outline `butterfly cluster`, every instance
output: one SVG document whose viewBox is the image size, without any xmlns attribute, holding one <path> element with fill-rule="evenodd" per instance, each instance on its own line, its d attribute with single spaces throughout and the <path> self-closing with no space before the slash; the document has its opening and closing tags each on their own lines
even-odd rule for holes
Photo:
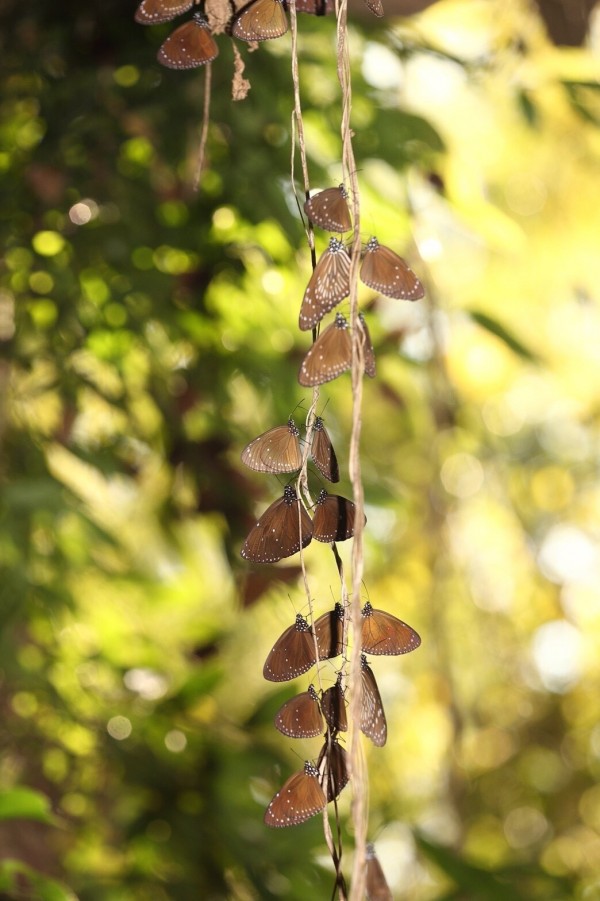
<svg viewBox="0 0 600 901">
<path fill-rule="evenodd" d="M 312 682 L 307 690 L 295 695 L 281 706 L 274 718 L 275 727 L 287 737 L 301 739 L 324 737 L 324 742 L 315 763 L 307 759 L 302 770 L 291 775 L 268 805 L 263 821 L 270 827 L 284 827 L 301 823 L 323 810 L 327 803 L 336 799 L 349 780 L 347 754 L 340 740 L 340 734 L 348 731 L 347 706 L 341 671 L 334 684 L 317 692 Z M 409 653 L 420 645 L 420 637 L 410 626 L 385 611 L 376 609 L 367 601 L 362 611 L 361 646 L 361 683 L 360 730 L 378 747 L 385 745 L 387 738 L 387 725 L 379 689 L 366 655 L 397 655 Z M 276 641 L 268 655 L 263 668 L 263 678 L 275 682 L 289 681 L 307 672 L 320 661 L 334 659 L 344 653 L 344 631 L 346 612 L 342 604 L 336 603 L 333 609 L 321 615 L 311 624 L 300 614 Z"/>
<path fill-rule="evenodd" d="M 353 502 L 341 496 L 328 493 L 325 489 L 321 490 L 315 504 L 312 519 L 292 484 L 287 484 L 284 489 L 283 496 L 274 501 L 263 513 L 250 531 L 241 549 L 241 556 L 254 563 L 270 564 L 293 555 L 313 540 L 328 543 L 347 540 L 354 535 L 355 507 Z M 299 431 L 291 417 L 287 424 L 270 429 L 249 443 L 241 454 L 242 462 L 258 472 L 287 473 L 298 471 L 302 464 Z M 331 482 L 339 482 L 339 469 L 334 449 L 321 418 L 317 416 L 313 422 L 310 456 L 320 473 Z"/>
<path fill-rule="evenodd" d="M 350 295 L 351 258 L 342 237 L 332 236 L 327 248 L 318 260 L 305 290 L 299 314 L 299 328 L 304 331 L 317 328 L 326 314 Z M 352 367 L 352 338 L 347 319 L 337 311 L 334 320 L 318 335 L 302 361 L 298 375 L 299 383 L 307 388 L 330 382 Z M 360 280 L 378 293 L 392 298 L 413 301 L 424 297 L 424 286 L 405 261 L 391 249 L 380 244 L 376 237 L 370 237 L 363 252 L 359 273 Z M 342 184 L 337 187 L 327 188 L 308 198 L 304 205 L 304 211 L 312 224 L 341 236 L 353 227 L 346 188 Z M 376 373 L 374 352 L 368 328 L 363 315 L 359 314 L 357 324 L 365 374 L 373 378 Z"/>
<path fill-rule="evenodd" d="M 176 69 L 189 69 L 204 65 L 215 59 L 219 52 L 201 2 L 191 18 L 172 32 L 162 44 L 157 55 L 158 61 L 166 67 Z M 279 38 L 288 31 L 287 0 L 250 0 L 238 8 L 230 18 L 226 30 L 232 37 L 247 42 L 259 42 Z M 195 4 L 195 0 L 142 0 L 135 13 L 135 22 L 146 25 L 159 24 L 170 21 L 190 10 Z M 317 16 L 335 14 L 335 0 L 288 0 L 295 3 L 296 12 L 308 13 Z M 365 0 L 367 7 L 377 16 L 383 16 L 382 0 Z"/>
</svg>

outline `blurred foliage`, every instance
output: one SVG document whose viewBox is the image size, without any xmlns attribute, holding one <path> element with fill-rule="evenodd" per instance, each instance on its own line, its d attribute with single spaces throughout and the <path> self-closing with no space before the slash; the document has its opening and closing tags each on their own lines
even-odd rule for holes
<svg viewBox="0 0 600 901">
<path fill-rule="evenodd" d="M 0 888 L 5 897 L 126 901 L 176 899 L 328 898 L 332 887 L 318 818 L 295 830 L 267 831 L 262 822 L 263 806 L 299 761 L 319 748 L 284 741 L 271 725 L 273 712 L 295 688 L 275 689 L 261 679 L 263 657 L 302 601 L 296 560 L 252 573 L 237 553 L 255 514 L 281 491 L 280 483 L 242 470 L 238 455 L 245 443 L 307 401 L 295 378 L 308 338 L 296 330 L 298 307 L 311 265 L 289 179 L 291 94 L 288 38 L 243 54 L 253 88 L 244 104 L 229 100 L 233 54 L 224 35 L 214 70 L 208 170 L 197 195 L 192 189 L 200 127 L 204 74 L 160 71 L 154 55 L 170 26 L 142 29 L 122 5 L 3 1 L 0 143 L 2 267 L 0 273 L 0 744 Z M 600 150 L 597 79 L 591 50 L 556 49 L 524 1 L 444 0 L 410 21 L 352 22 L 354 116 L 364 230 L 406 255 L 428 284 L 428 300 L 412 306 L 362 294 L 377 353 L 379 378 L 365 389 L 363 460 L 368 517 L 366 583 L 370 598 L 410 622 L 424 636 L 421 649 L 406 659 L 377 661 L 374 667 L 388 714 L 390 737 L 384 750 L 366 748 L 371 772 L 371 838 L 398 899 L 592 899 L 600 890 L 600 667 L 598 431 L 600 215 L 594 189 Z M 313 185 L 336 184 L 341 178 L 334 22 L 301 17 L 301 87 Z M 322 391 L 326 422 L 346 473 L 351 398 L 347 377 Z M 327 547 L 309 547 L 306 558 L 319 613 L 337 593 L 335 571 Z"/>
</svg>

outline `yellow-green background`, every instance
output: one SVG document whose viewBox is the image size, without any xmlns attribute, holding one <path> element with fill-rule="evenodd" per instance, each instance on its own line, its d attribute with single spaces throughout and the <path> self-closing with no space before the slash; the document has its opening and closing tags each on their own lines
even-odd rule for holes
<svg viewBox="0 0 600 901">
<path fill-rule="evenodd" d="M 2 261 L 0 299 L 0 886 L 8 898 L 132 901 L 329 898 L 332 884 L 318 818 L 292 831 L 264 828 L 263 807 L 285 778 L 320 746 L 283 738 L 270 718 L 294 687 L 269 685 L 261 678 L 265 653 L 305 602 L 293 561 L 250 577 L 238 549 L 255 516 L 281 492 L 281 481 L 244 470 L 238 456 L 245 443 L 308 401 L 295 376 L 310 337 L 297 331 L 298 308 L 311 267 L 289 180 L 291 93 L 288 37 L 244 56 L 252 90 L 243 104 L 230 101 L 232 46 L 224 35 L 214 67 L 208 170 L 198 195 L 191 189 L 200 130 L 203 74 L 161 71 L 153 57 L 171 26 L 146 29 L 132 22 L 134 4 L 4 3 L 0 137 Z M 373 662 L 390 725 L 385 749 L 366 748 L 371 778 L 370 832 L 395 895 L 404 901 L 504 899 L 563 901 L 600 898 L 600 655 L 598 424 L 600 386 L 599 235 L 600 107 L 593 31 L 587 49 L 556 48 L 528 4 L 503 0 L 443 0 L 413 20 L 350 20 L 356 142 L 365 241 L 371 233 L 407 257 L 426 283 L 428 299 L 413 305 L 361 293 L 377 356 L 378 378 L 366 384 L 362 452 L 367 510 L 365 587 L 372 602 L 411 623 L 424 639 L 416 654 Z M 341 178 L 334 22 L 302 16 L 299 67 L 313 186 L 337 184 Z M 351 399 L 347 375 L 321 391 L 346 493 Z M 309 546 L 306 556 L 318 613 L 338 597 L 335 567 L 326 545 Z"/>
</svg>

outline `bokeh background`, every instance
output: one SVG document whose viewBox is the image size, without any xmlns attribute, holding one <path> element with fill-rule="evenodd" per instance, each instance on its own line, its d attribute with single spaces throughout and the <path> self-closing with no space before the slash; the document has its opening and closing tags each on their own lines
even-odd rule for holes
<svg viewBox="0 0 600 901">
<path fill-rule="evenodd" d="M 295 377 L 309 338 L 297 330 L 298 308 L 311 266 L 290 182 L 291 85 L 288 37 L 243 54 L 252 90 L 243 103 L 231 102 L 232 49 L 224 34 L 215 66 L 207 169 L 199 194 L 192 189 L 201 123 L 204 74 L 161 71 L 154 54 L 171 27 L 144 28 L 133 23 L 134 3 L 3 3 L 1 36 L 0 541 L 0 889 L 3 898 L 98 901 L 328 899 L 332 886 L 319 818 L 293 830 L 267 831 L 261 815 L 274 790 L 319 744 L 285 739 L 271 725 L 277 705 L 307 683 L 277 687 L 262 680 L 264 655 L 304 603 L 296 559 L 254 570 L 238 557 L 240 544 L 258 513 L 282 491 L 278 479 L 244 471 L 238 455 L 248 441 L 309 401 Z M 561 4 L 578 37 L 549 33 L 538 8 L 520 0 L 441 0 L 411 18 L 351 16 L 355 128 L 364 229 L 406 256 L 427 285 L 427 300 L 413 305 L 361 294 L 377 355 L 378 377 L 366 385 L 362 458 L 367 506 L 365 592 L 421 632 L 422 648 L 405 658 L 378 659 L 375 666 L 391 734 L 385 749 L 366 748 L 371 774 L 370 832 L 396 898 L 411 901 L 493 899 L 563 901 L 600 898 L 600 494 L 597 477 L 600 398 L 599 19 Z M 334 22 L 302 16 L 300 70 L 311 179 L 316 188 L 341 179 Z M 340 493 L 348 495 L 349 379 L 345 376 L 323 390 L 324 415 L 342 466 Z M 325 545 L 307 551 L 311 589 L 321 612 L 339 595 L 333 559 Z"/>
</svg>

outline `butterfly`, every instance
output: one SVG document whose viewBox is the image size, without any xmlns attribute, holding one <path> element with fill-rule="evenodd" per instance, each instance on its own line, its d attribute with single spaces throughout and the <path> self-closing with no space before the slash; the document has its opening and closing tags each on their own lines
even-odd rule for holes
<svg viewBox="0 0 600 901">
<path fill-rule="evenodd" d="M 327 231 L 341 233 L 348 231 L 352 228 L 352 222 L 348 205 L 348 194 L 343 184 L 337 187 L 329 188 L 321 191 L 307 199 L 304 205 L 304 209 L 311 222 Z"/>
<path fill-rule="evenodd" d="M 163 66 L 174 69 L 191 69 L 209 63 L 218 56 L 218 47 L 210 31 L 207 19 L 202 13 L 198 12 L 193 15 L 192 19 L 175 29 L 163 43 L 157 52 L 157 59 Z"/>
<path fill-rule="evenodd" d="M 241 549 L 241 557 L 256 563 L 273 563 L 281 559 L 292 555 L 309 544 L 312 538 L 312 522 L 305 508 L 299 499 L 293 486 L 286 485 L 283 496 L 271 504 L 265 511 L 249 533 Z"/>
<path fill-rule="evenodd" d="M 321 785 L 326 792 L 327 803 L 337 798 L 349 780 L 346 750 L 334 739 L 326 740 L 320 753 L 317 764 Z"/>
<path fill-rule="evenodd" d="M 335 321 L 324 330 L 306 354 L 301 365 L 298 377 L 299 383 L 306 387 L 312 387 L 332 380 L 351 367 L 352 359 L 352 343 L 347 321 L 341 314 L 337 313 Z"/>
<path fill-rule="evenodd" d="M 360 719 L 360 730 L 378 747 L 383 747 L 387 739 L 387 723 L 378 687 L 373 673 L 368 663 L 364 653 L 361 657 L 361 685 L 362 689 Z"/>
<path fill-rule="evenodd" d="M 392 250 L 380 244 L 375 237 L 371 237 L 365 249 L 360 272 L 360 277 L 364 284 L 389 297 L 414 301 L 424 296 L 424 289 L 422 284 L 404 260 Z"/>
<path fill-rule="evenodd" d="M 334 0 L 296 0 L 295 6 L 297 12 L 308 13 L 317 16 L 323 16 L 331 13 L 335 13 L 335 4 Z"/>
<path fill-rule="evenodd" d="M 342 678 L 340 673 L 335 684 L 323 692 L 321 699 L 321 708 L 322 714 L 330 730 L 334 732 L 347 731 L 347 719 L 346 706 L 341 681 Z"/>
<path fill-rule="evenodd" d="M 365 0 L 366 5 L 376 16 L 381 17 L 384 15 L 384 8 L 381 0 Z"/>
<path fill-rule="evenodd" d="M 277 828 L 300 824 L 323 810 L 327 803 L 325 795 L 321 786 L 319 770 L 310 762 L 306 760 L 303 770 L 291 776 L 273 798 L 268 806 L 264 816 L 264 821 L 266 825 Z"/>
<path fill-rule="evenodd" d="M 268 655 L 263 668 L 263 675 L 266 680 L 276 682 L 287 681 L 296 677 L 309 670 L 316 662 L 315 642 L 312 630 L 307 621 L 301 614 L 297 614 L 295 622 L 287 628 L 277 640 Z"/>
<path fill-rule="evenodd" d="M 267 431 L 256 438 L 247 445 L 241 455 L 241 460 L 254 471 L 276 473 L 297 471 L 302 466 L 302 457 L 298 438 L 299 431 L 291 417 L 285 426 L 277 426 Z"/>
<path fill-rule="evenodd" d="M 393 897 L 378 859 L 375 850 L 373 843 L 368 843 L 366 850 L 366 894 L 368 901 L 393 901 Z"/>
<path fill-rule="evenodd" d="M 374 609 L 368 601 L 362 609 L 363 620 L 362 625 L 362 648 L 363 652 L 375 655 L 399 655 L 414 651 L 421 643 L 421 639 L 417 632 L 408 625 L 392 615 L 382 610 Z"/>
<path fill-rule="evenodd" d="M 355 513 L 356 509 L 353 502 L 343 497 L 335 495 L 329 495 L 326 490 L 322 489 L 319 494 L 316 505 L 313 521 L 313 537 L 317 540 L 323 542 L 330 542 L 347 540 L 353 536 L 354 532 Z"/>
<path fill-rule="evenodd" d="M 375 356 L 369 331 L 366 322 L 362 313 L 359 313 L 358 317 L 363 333 L 363 343 L 364 369 L 367 376 L 374 378 L 376 374 Z"/>
<path fill-rule="evenodd" d="M 339 656 L 343 650 L 343 638 L 344 608 L 338 601 L 335 605 L 333 610 L 327 612 L 319 617 L 314 624 L 314 630 L 318 647 L 320 660 L 330 659 Z"/>
<path fill-rule="evenodd" d="M 156 24 L 166 22 L 171 20 L 190 9 L 194 5 L 194 0 L 142 0 L 137 9 L 134 18 L 137 23 L 148 25 Z"/>
<path fill-rule="evenodd" d="M 274 723 L 276 728 L 285 735 L 295 738 L 308 738 L 317 736 L 323 732 L 323 720 L 317 694 L 314 688 L 311 684 L 308 690 L 295 696 L 283 704 L 275 716 Z"/>
<path fill-rule="evenodd" d="M 323 418 L 316 416 L 313 428 L 311 450 L 311 458 L 323 476 L 332 482 L 339 482 L 339 470 L 336 455 L 333 447 L 323 423 Z"/>
<path fill-rule="evenodd" d="M 275 39 L 286 33 L 288 29 L 288 23 L 282 0 L 251 0 L 237 12 L 232 20 L 231 29 L 232 36 L 247 42 Z"/>
<path fill-rule="evenodd" d="M 328 248 L 321 256 L 318 261 L 305 291 L 299 317 L 299 328 L 305 331 L 315 327 L 324 315 L 350 294 L 350 258 L 343 242 L 332 236 Z"/>
</svg>

